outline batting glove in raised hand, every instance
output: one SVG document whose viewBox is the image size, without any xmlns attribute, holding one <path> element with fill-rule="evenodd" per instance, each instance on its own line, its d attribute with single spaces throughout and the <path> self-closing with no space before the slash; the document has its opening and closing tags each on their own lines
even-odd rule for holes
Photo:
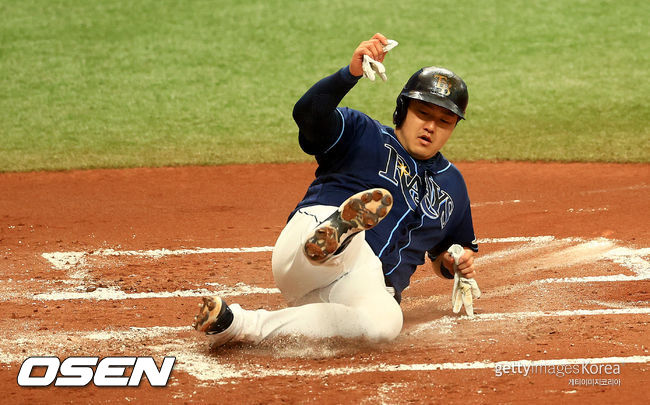
<svg viewBox="0 0 650 405">
<path fill-rule="evenodd" d="M 481 293 L 477 283 L 474 279 L 470 279 L 463 277 L 461 272 L 457 268 L 458 263 L 464 252 L 464 250 L 459 244 L 454 244 L 448 249 L 448 253 L 454 258 L 454 283 L 452 293 L 452 309 L 454 313 L 459 313 L 464 304 L 467 316 L 474 317 L 473 304 L 473 298 L 480 298 Z"/>
<path fill-rule="evenodd" d="M 364 55 L 363 58 L 362 67 L 364 74 L 364 76 L 374 82 L 377 73 L 383 81 L 387 81 L 386 70 L 383 64 L 373 59 L 367 55 Z M 388 44 L 383 46 L 384 53 L 389 51 L 398 45 L 397 41 L 392 40 L 388 39 Z"/>
</svg>

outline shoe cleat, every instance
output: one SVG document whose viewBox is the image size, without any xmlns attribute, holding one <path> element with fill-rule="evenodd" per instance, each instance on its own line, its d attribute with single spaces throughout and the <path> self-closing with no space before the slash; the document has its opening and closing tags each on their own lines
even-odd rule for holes
<svg viewBox="0 0 650 405">
<path fill-rule="evenodd" d="M 226 303 L 222 298 L 214 296 L 216 297 L 203 297 L 203 302 L 199 303 L 200 311 L 194 318 L 192 326 L 195 330 L 209 334 L 214 334 L 223 332 L 232 324 L 233 318 L 232 312 Z"/>
<path fill-rule="evenodd" d="M 362 231 L 371 229 L 387 216 L 392 207 L 393 202 L 392 195 L 386 189 L 376 188 L 357 193 L 349 198 L 329 217 L 318 226 L 304 245 L 303 250 L 308 259 L 316 263 L 322 263 L 331 257 L 343 251 L 350 242 L 352 237 Z"/>
</svg>

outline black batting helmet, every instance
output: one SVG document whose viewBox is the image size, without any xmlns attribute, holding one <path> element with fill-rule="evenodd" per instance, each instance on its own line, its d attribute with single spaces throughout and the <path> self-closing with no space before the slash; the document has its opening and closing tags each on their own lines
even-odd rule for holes
<svg viewBox="0 0 650 405">
<path fill-rule="evenodd" d="M 407 113 L 408 103 L 409 99 L 416 99 L 448 109 L 462 119 L 466 119 L 464 116 L 468 101 L 468 96 L 467 87 L 464 81 L 457 75 L 447 69 L 431 66 L 433 67 L 425 67 L 413 74 L 404 87 L 397 99 L 397 103 L 393 118 L 394 123 L 398 128 L 403 122 Z"/>
</svg>

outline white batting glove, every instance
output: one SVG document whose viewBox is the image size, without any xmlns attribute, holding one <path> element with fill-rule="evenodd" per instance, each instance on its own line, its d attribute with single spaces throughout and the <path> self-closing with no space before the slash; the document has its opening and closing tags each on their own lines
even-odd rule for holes
<svg viewBox="0 0 650 405">
<path fill-rule="evenodd" d="M 481 293 L 477 283 L 474 279 L 470 279 L 463 277 L 461 272 L 457 268 L 458 263 L 464 252 L 464 249 L 459 244 L 454 244 L 448 249 L 448 253 L 454 258 L 454 283 L 452 293 L 452 309 L 454 313 L 459 313 L 464 304 L 467 316 L 474 317 L 473 304 L 473 298 L 480 298 Z"/>
<path fill-rule="evenodd" d="M 372 81 L 376 80 L 375 79 L 375 74 L 379 75 L 383 81 L 387 81 L 387 77 L 385 73 L 385 68 L 383 64 L 373 59 L 367 55 L 363 55 L 362 67 L 365 77 Z M 398 45 L 398 42 L 393 40 L 388 40 L 388 44 L 383 46 L 384 53 L 389 51 Z"/>
</svg>

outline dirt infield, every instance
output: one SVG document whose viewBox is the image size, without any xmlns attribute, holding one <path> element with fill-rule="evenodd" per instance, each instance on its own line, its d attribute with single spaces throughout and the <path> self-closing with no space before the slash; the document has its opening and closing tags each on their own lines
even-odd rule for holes
<svg viewBox="0 0 650 405">
<path fill-rule="evenodd" d="M 421 267 L 403 296 L 404 330 L 395 342 L 373 346 L 353 341 L 306 341 L 289 337 L 254 346 L 237 345 L 210 351 L 204 338 L 189 327 L 201 295 L 219 293 L 247 308 L 277 309 L 285 305 L 270 273 L 271 249 L 291 210 L 302 197 L 316 167 L 311 164 L 146 169 L 0 174 L 0 301 L 2 306 L 0 356 L 0 390 L 10 402 L 76 402 L 340 403 L 549 403 L 647 403 L 650 398 L 648 371 L 650 360 L 650 217 L 649 213 L 650 165 L 505 163 L 458 163 L 468 184 L 480 249 L 477 265 L 483 297 L 475 303 L 476 318 L 454 316 L 450 309 L 451 284 Z M 30 356 L 99 356 L 152 356 L 159 367 L 165 355 L 177 358 L 167 387 L 151 387 L 146 378 L 139 387 L 18 387 L 17 377 L 22 362 Z"/>
</svg>

